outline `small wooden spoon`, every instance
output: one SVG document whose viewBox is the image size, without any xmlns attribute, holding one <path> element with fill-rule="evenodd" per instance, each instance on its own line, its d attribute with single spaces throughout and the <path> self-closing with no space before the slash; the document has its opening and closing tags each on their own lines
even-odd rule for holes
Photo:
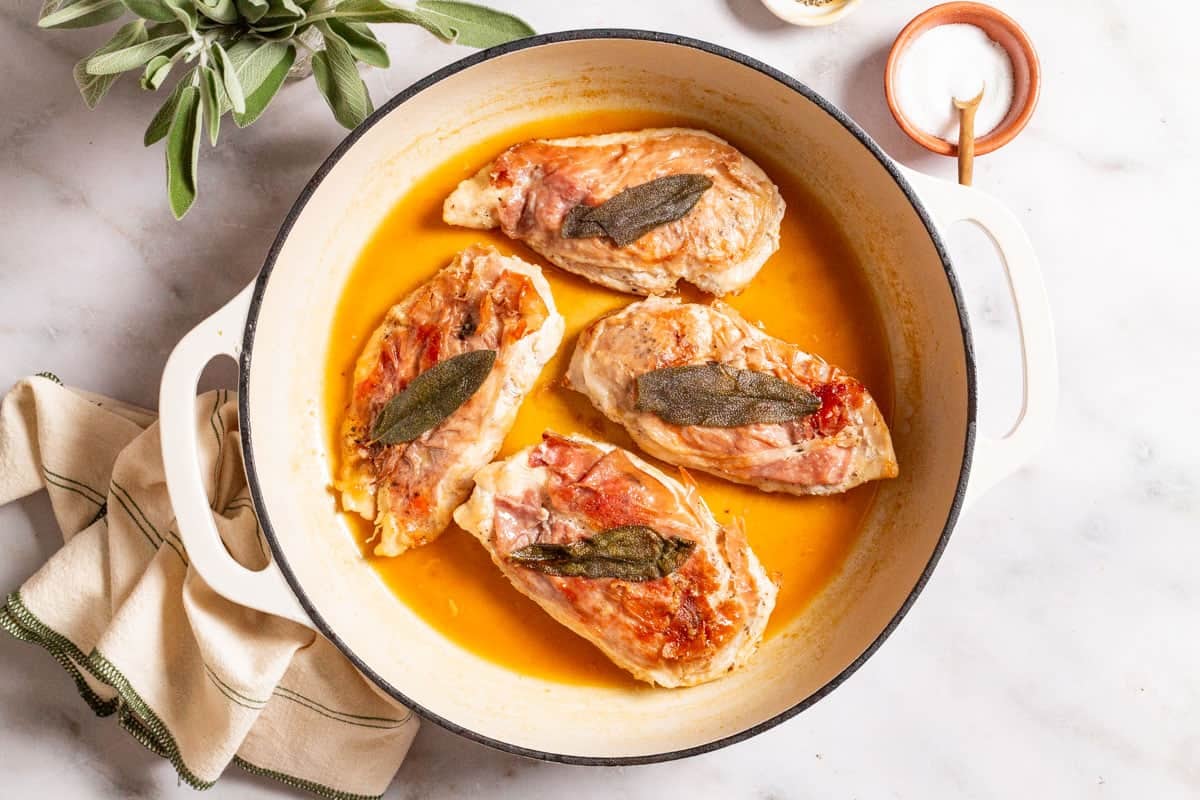
<svg viewBox="0 0 1200 800">
<path fill-rule="evenodd" d="M 972 185 L 973 177 L 973 164 L 975 153 L 975 121 L 976 113 L 986 90 L 986 84 L 975 97 L 965 101 L 954 98 L 954 106 L 959 110 L 960 118 L 960 130 L 958 144 L 958 168 L 959 184 L 966 186 Z"/>
</svg>

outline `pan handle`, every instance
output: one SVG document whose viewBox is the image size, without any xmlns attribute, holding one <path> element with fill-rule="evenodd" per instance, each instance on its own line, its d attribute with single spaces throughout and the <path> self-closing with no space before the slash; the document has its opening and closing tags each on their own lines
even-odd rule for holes
<svg viewBox="0 0 1200 800">
<path fill-rule="evenodd" d="M 1023 373 L 1023 393 L 1021 409 L 1011 429 L 1000 438 L 977 436 L 965 504 L 969 506 L 994 485 L 1027 463 L 1051 437 L 1058 402 L 1059 382 L 1055 340 L 1050 306 L 1037 257 L 1032 244 L 1017 218 L 999 201 L 980 190 L 936 179 L 905 168 L 905 174 L 942 228 L 961 221 L 973 222 L 987 234 L 997 248 L 1003 263 L 1018 320 Z"/>
<path fill-rule="evenodd" d="M 258 572 L 248 569 L 237 562 L 225 548 L 213 518 L 201 476 L 196 437 L 196 388 L 201 371 L 215 356 L 226 355 L 238 359 L 241 352 L 241 341 L 253 290 L 252 283 L 223 307 L 190 331 L 173 350 L 166 365 L 160 389 L 160 429 L 162 454 L 168 490 L 178 526 L 191 566 L 215 592 L 240 605 L 289 619 L 311 628 L 313 624 L 274 562 Z"/>
</svg>

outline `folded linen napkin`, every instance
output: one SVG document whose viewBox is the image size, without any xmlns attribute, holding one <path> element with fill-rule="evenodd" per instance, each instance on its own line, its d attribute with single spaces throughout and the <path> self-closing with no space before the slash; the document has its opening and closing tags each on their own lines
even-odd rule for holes
<svg viewBox="0 0 1200 800">
<path fill-rule="evenodd" d="M 184 781 L 196 788 L 210 787 L 229 763 L 329 798 L 375 797 L 385 790 L 404 757 L 419 726 L 412 713 L 378 692 L 329 642 L 296 623 L 238 606 L 215 594 L 189 566 L 186 550 L 176 528 L 164 480 L 157 423 L 152 413 L 64 386 L 48 375 L 20 381 L 0 403 L 0 505 L 46 488 L 64 538 L 64 546 L 7 601 L 0 613 L 0 628 L 47 649 L 73 678 L 82 696 L 99 716 L 117 713 L 120 724 L 145 746 L 171 761 Z M 196 427 L 207 488 L 218 527 L 230 553 L 249 568 L 261 568 L 270 560 L 247 491 L 242 465 L 235 393 L 217 390 L 197 398 Z"/>
</svg>

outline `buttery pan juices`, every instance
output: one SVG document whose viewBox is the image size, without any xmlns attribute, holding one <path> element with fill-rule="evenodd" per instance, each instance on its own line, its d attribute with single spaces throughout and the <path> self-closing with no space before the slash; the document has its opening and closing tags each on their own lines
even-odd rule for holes
<svg viewBox="0 0 1200 800">
<path fill-rule="evenodd" d="M 533 34 L 533 30 L 518 18 L 475 4 L 453 0 L 419 0 L 411 5 L 380 0 L 46 0 L 38 23 L 41 28 L 77 28 L 98 26 L 133 15 L 104 45 L 75 65 L 74 77 L 87 106 L 94 109 L 122 73 L 140 71 L 143 90 L 158 91 L 175 71 L 177 80 L 147 129 L 143 140 L 147 147 L 165 138 L 168 198 L 172 212 L 180 219 L 196 200 L 199 142 L 206 131 L 211 147 L 217 144 L 222 117 L 229 113 L 238 127 L 245 127 L 257 120 L 282 86 L 301 53 L 311 53 L 311 71 L 337 122 L 353 129 L 374 110 L 369 93 L 358 72 L 358 63 L 387 68 L 390 62 L 385 46 L 372 34 L 369 23 L 406 23 L 419 25 L 441 39 L 473 47 L 488 47 Z"/>
<path fill-rule="evenodd" d="M 342 418 L 338 478 L 342 509 L 374 521 L 362 541 L 377 556 L 399 556 L 393 565 L 375 561 L 382 573 L 402 575 L 405 600 L 444 598 L 456 639 L 491 656 L 492 644 L 470 634 L 475 618 L 502 617 L 489 633 L 492 642 L 531 627 L 545 639 L 544 617 L 521 604 L 521 594 L 636 678 L 664 687 L 687 687 L 721 678 L 750 662 L 767 629 L 781 589 L 796 575 L 791 567 L 771 578 L 748 540 L 789 539 L 748 511 L 765 503 L 759 490 L 829 496 L 896 473 L 896 459 L 883 415 L 861 382 L 791 344 L 769 336 L 720 301 L 683 302 L 677 297 L 634 298 L 614 294 L 698 293 L 684 281 L 718 291 L 751 292 L 780 243 L 788 206 L 778 185 L 742 151 L 711 133 L 690 127 L 641 127 L 596 135 L 516 140 L 447 195 L 439 226 L 419 188 L 394 213 L 419 225 L 396 239 L 411 264 L 416 243 L 503 235 L 526 245 L 553 265 L 542 269 L 474 243 L 454 263 L 480 263 L 481 254 L 545 281 L 545 289 L 494 276 L 483 282 L 449 278 L 457 268 L 444 269 L 390 310 L 358 356 Z M 717 522 L 707 498 L 722 496 L 684 470 L 664 472 L 609 439 L 623 436 L 594 411 L 624 426 L 635 445 L 664 462 L 701 470 L 754 488 Z M 563 333 L 547 336 L 546 311 L 564 291 L 577 345 L 548 364 Z M 519 336 L 538 343 L 526 369 L 501 368 L 494 349 Z M 482 543 L 494 567 L 464 558 L 463 530 Z M 495 586 L 495 569 L 505 578 L 482 609 L 463 587 Z M 517 454 L 484 467 L 505 435 Z M 540 444 L 528 445 L 522 417 L 539 425 Z M 546 410 L 552 399 L 572 410 L 569 422 Z M 556 672 L 575 649 L 555 644 Z M 472 150 L 446 165 L 463 170 L 477 157 Z M 373 259 L 359 267 L 380 276 L 392 269 Z M 592 122 L 584 117 L 564 122 L 585 134 Z M 358 312 L 362 306 L 351 289 L 344 301 Z M 559 127 L 547 121 L 532 129 L 552 133 Z M 619 120 L 650 120 L 646 115 L 621 114 Z"/>
</svg>

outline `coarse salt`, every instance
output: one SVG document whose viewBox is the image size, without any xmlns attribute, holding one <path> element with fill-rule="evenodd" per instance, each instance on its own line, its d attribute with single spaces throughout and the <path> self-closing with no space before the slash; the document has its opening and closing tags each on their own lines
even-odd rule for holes
<svg viewBox="0 0 1200 800">
<path fill-rule="evenodd" d="M 1006 117 L 1012 105 L 1014 93 L 1014 72 L 1012 62 L 1006 50 L 977 26 L 969 24 L 947 24 L 933 28 L 917 37 L 903 53 L 898 65 L 895 89 L 898 103 L 909 121 L 921 130 L 955 144 L 959 137 L 959 112 L 954 106 L 954 99 L 967 100 L 974 98 L 982 88 L 984 95 L 977 112 L 975 126 L 976 137 L 982 137 L 996 128 Z"/>
</svg>

